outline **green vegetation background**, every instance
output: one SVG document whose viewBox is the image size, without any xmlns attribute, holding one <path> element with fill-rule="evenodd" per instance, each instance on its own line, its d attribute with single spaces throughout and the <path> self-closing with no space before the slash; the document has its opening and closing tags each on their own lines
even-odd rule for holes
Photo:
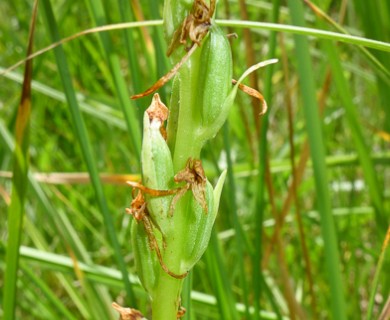
<svg viewBox="0 0 390 320">
<path fill-rule="evenodd" d="M 316 16 L 313 9 L 297 0 L 286 3 L 278 1 L 220 0 L 216 18 L 232 20 L 236 23 L 223 22 L 225 33 L 236 32 L 239 38 L 231 40 L 236 79 L 251 64 L 270 58 L 279 58 L 279 64 L 260 71 L 246 82 L 259 87 L 270 105 L 267 115 L 259 119 L 257 105 L 240 93 L 226 126 L 206 147 L 202 159 L 210 180 L 228 166 L 229 171 L 210 248 L 191 274 L 184 288 L 183 304 L 188 310 L 185 319 L 275 319 L 285 317 L 293 319 L 343 319 L 378 318 L 390 294 L 389 255 L 381 250 L 389 226 L 390 196 L 390 107 L 390 4 L 386 1 L 317 1 L 324 13 Z M 150 309 L 147 296 L 137 282 L 129 233 L 131 218 L 124 213 L 131 200 L 131 193 L 124 181 L 137 178 L 140 171 L 141 119 L 150 97 L 131 102 L 129 96 L 144 90 L 170 69 L 161 25 L 122 29 L 82 36 L 35 58 L 33 62 L 32 106 L 29 148 L 30 168 L 23 227 L 9 230 L 12 214 L 7 217 L 11 194 L 11 179 L 15 125 L 23 78 L 22 66 L 0 76 L 0 271 L 1 301 L 7 301 L 4 287 L 5 255 L 9 233 L 21 235 L 19 268 L 17 272 L 16 319 L 117 319 L 112 303 L 136 307 L 149 316 Z M 152 0 L 117 1 L 113 0 L 57 1 L 42 0 L 39 5 L 34 44 L 34 52 L 58 40 L 96 26 L 123 22 L 161 20 L 163 2 Z M 0 73 L 26 56 L 32 1 L 0 1 Z M 383 42 L 382 49 L 365 51 L 355 43 L 336 42 L 334 35 L 327 41 L 314 31 L 314 37 L 295 37 L 284 24 L 299 25 L 350 34 Z M 262 27 L 260 22 L 280 23 L 280 32 L 275 33 Z M 170 83 L 159 92 L 169 107 Z M 258 22 L 248 33 L 243 20 Z M 0 316 L 8 306 L 1 303 Z M 127 272 L 130 282 L 122 281 Z"/>
</svg>

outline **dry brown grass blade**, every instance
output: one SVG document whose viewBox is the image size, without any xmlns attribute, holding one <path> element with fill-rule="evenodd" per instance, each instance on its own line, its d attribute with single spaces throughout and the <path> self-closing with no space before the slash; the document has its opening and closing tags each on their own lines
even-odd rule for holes
<svg viewBox="0 0 390 320">
<path fill-rule="evenodd" d="M 243 32 L 246 51 L 246 62 L 248 68 L 256 63 L 255 51 L 253 46 L 252 35 L 250 29 L 244 29 Z M 252 110 L 253 116 L 255 121 L 257 134 L 260 132 L 260 119 L 256 116 L 262 111 L 259 105 L 259 101 L 256 99 L 252 99 Z M 240 11 L 241 19 L 245 21 L 250 20 L 248 15 L 247 6 L 245 0 L 239 0 Z M 257 74 L 258 73 L 254 72 L 249 75 L 249 80 L 250 86 L 256 90 L 258 90 L 258 81 Z"/>
<path fill-rule="evenodd" d="M 50 173 L 32 173 L 35 180 L 41 183 L 52 184 L 86 184 L 90 183 L 90 177 L 88 173 L 84 172 L 77 172 L 67 173 L 54 172 Z M 137 181 L 140 179 L 140 175 L 134 174 L 113 174 L 103 173 L 99 175 L 102 182 L 106 184 L 123 185 L 128 181 Z M 0 178 L 12 178 L 12 172 L 6 171 L 0 171 Z"/>
<path fill-rule="evenodd" d="M 265 250 L 263 262 L 264 266 L 268 265 L 268 261 L 273 247 L 280 236 L 279 235 L 284 224 L 285 218 L 290 210 L 291 205 L 294 201 L 296 205 L 297 220 L 299 229 L 299 234 L 306 267 L 307 276 L 309 281 L 309 288 L 312 301 L 313 310 L 314 314 L 318 314 L 316 308 L 316 300 L 314 290 L 314 286 L 309 255 L 307 248 L 301 217 L 298 212 L 299 208 L 299 204 L 297 194 L 297 188 L 302 181 L 303 176 L 307 161 L 309 160 L 309 150 L 307 138 L 303 145 L 299 162 L 298 167 L 296 167 L 294 162 L 292 159 L 292 168 L 293 178 L 288 191 L 287 197 L 284 202 L 281 214 L 276 221 L 275 229 L 268 246 Z M 327 95 L 329 91 L 331 79 L 331 72 L 328 70 L 324 84 L 319 98 L 320 112 L 322 115 Z M 339 17 L 340 23 L 344 18 L 345 8 L 343 5 Z M 283 61 L 284 70 L 284 74 L 288 76 L 288 70 L 285 66 L 287 61 Z M 286 97 L 287 105 L 292 104 L 289 100 L 291 93 Z M 304 1 L 312 8 L 309 1 Z M 290 158 L 294 159 L 293 153 Z M 292 132 L 290 132 L 290 137 L 292 137 Z M 293 146 L 292 141 L 290 141 L 291 146 Z M 283 43 L 281 43 L 282 48 L 283 50 Z M 286 87 L 288 87 L 288 83 L 286 83 Z"/>
<path fill-rule="evenodd" d="M 240 116 L 243 122 L 248 143 L 248 145 L 250 149 L 251 163 L 255 163 L 255 160 L 257 156 L 257 147 L 255 143 L 255 135 L 252 131 L 250 127 L 249 117 L 244 109 L 244 104 L 242 103 L 238 103 L 239 110 Z M 227 37 L 232 46 L 233 39 L 239 38 L 238 37 L 237 33 L 234 32 L 234 29 L 228 26 L 227 29 L 228 35 L 227 33 Z M 228 0 L 224 0 L 224 4 L 225 14 L 226 18 L 229 20 L 231 16 L 230 5 Z M 239 97 L 236 98 L 239 99 Z"/>
<path fill-rule="evenodd" d="M 256 117 L 264 115 L 267 111 L 268 107 L 265 99 L 261 93 L 257 90 L 251 87 L 244 85 L 240 83 L 238 86 L 238 88 L 247 94 L 256 99 L 259 100 L 262 106 L 261 110 L 260 111 Z M 233 79 L 232 78 L 232 83 L 235 85 L 237 82 L 237 80 Z"/>
<path fill-rule="evenodd" d="M 280 217 L 276 222 L 275 229 L 268 246 L 265 251 L 263 262 L 263 266 L 267 266 L 268 264 L 269 257 L 272 251 L 275 240 L 277 236 L 276 233 L 280 233 L 282 227 L 285 221 L 285 219 L 290 210 L 294 198 L 292 188 L 294 187 L 290 184 L 287 195 L 286 199 L 284 201 Z M 303 144 L 301 154 L 296 171 L 296 186 L 298 187 L 302 181 L 307 163 L 309 159 L 309 149 L 308 140 L 306 139 Z M 330 87 L 331 77 L 330 72 L 328 72 L 322 90 L 321 95 L 319 99 L 320 108 L 320 112 L 322 115 L 323 111 L 326 97 Z"/>
<path fill-rule="evenodd" d="M 145 17 L 142 10 L 139 0 L 132 0 L 131 3 L 135 17 L 137 21 L 145 21 Z M 149 52 L 153 52 L 154 51 L 154 47 L 153 42 L 147 28 L 143 27 L 141 27 L 141 31 L 143 39 L 146 45 L 146 47 Z"/>
<path fill-rule="evenodd" d="M 378 319 L 379 320 L 386 320 L 390 319 L 390 296 L 389 296 L 381 313 Z"/>
<path fill-rule="evenodd" d="M 289 142 L 290 148 L 290 159 L 292 171 L 291 191 L 293 195 L 295 206 L 295 211 L 298 227 L 298 232 L 303 256 L 305 263 L 305 267 L 306 275 L 308 280 L 311 303 L 313 315 L 318 316 L 316 297 L 314 290 L 314 284 L 311 263 L 306 241 L 306 237 L 303 225 L 301 213 L 301 208 L 297 188 L 297 169 L 295 159 L 294 130 L 294 121 L 292 101 L 291 99 L 292 95 L 292 88 L 290 82 L 290 77 L 288 67 L 288 60 L 284 42 L 284 35 L 280 33 L 280 45 L 282 53 L 282 65 L 284 76 L 284 80 L 286 88 L 285 95 L 285 99 L 287 107 L 288 115 Z"/>
<path fill-rule="evenodd" d="M 27 60 L 26 63 L 24 74 L 21 97 L 21 101 L 18 110 L 16 122 L 16 142 L 19 146 L 23 146 L 26 142 L 28 134 L 28 127 L 30 119 L 31 109 L 31 92 L 32 70 L 32 60 Z M 28 43 L 27 52 L 27 56 L 31 55 L 33 48 L 33 42 L 35 29 L 37 9 L 38 5 L 38 0 L 36 0 L 34 3 L 33 13 L 30 26 Z"/>
<path fill-rule="evenodd" d="M 295 320 L 297 318 L 301 319 L 305 319 L 305 315 L 301 306 L 296 299 L 294 292 L 293 284 L 291 281 L 291 275 L 285 259 L 285 254 L 284 250 L 285 246 L 282 238 L 280 234 L 275 232 L 275 238 L 271 241 L 274 241 L 276 248 L 278 265 L 283 284 L 283 294 L 286 300 L 289 311 L 289 315 L 291 320 Z M 271 211 L 275 221 L 278 221 L 278 214 L 275 201 L 275 190 L 273 186 L 272 176 L 271 174 L 269 157 L 266 157 L 266 165 L 265 178 L 269 196 L 269 200 L 271 207 Z"/>
<path fill-rule="evenodd" d="M 198 46 L 194 43 L 190 49 L 178 63 L 165 75 L 158 80 L 153 86 L 143 92 L 142 93 L 131 96 L 131 99 L 138 99 L 146 96 L 154 92 L 160 88 L 164 85 L 171 79 L 173 78 L 183 64 L 185 64 L 194 52 Z"/>
<path fill-rule="evenodd" d="M 181 188 L 174 189 L 168 190 L 158 190 L 149 188 L 145 186 L 140 183 L 132 181 L 126 181 L 127 185 L 140 190 L 144 193 L 148 194 L 155 197 L 159 197 L 171 195 L 178 193 L 178 192 Z"/>
</svg>

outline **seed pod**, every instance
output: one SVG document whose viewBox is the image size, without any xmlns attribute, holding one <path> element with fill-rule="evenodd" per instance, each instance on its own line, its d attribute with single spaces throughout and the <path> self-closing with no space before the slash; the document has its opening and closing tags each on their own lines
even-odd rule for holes
<svg viewBox="0 0 390 320">
<path fill-rule="evenodd" d="M 205 251 L 208 245 L 213 227 L 218 211 L 220 197 L 223 185 L 226 175 L 226 170 L 221 175 L 214 190 L 211 184 L 207 180 L 206 189 L 206 198 L 208 210 L 207 214 L 199 202 L 189 193 L 184 197 L 182 201 L 189 201 L 188 209 L 186 213 L 186 221 L 188 229 L 186 233 L 186 238 L 182 240 L 185 243 L 183 255 L 182 270 L 190 270 L 199 260 Z"/>
<path fill-rule="evenodd" d="M 135 258 L 135 264 L 138 275 L 141 282 L 146 291 L 152 296 L 159 277 L 160 265 L 155 252 L 154 252 L 150 246 L 148 235 L 147 235 L 144 224 L 133 219 L 131 227 L 131 237 L 133 250 Z"/>
<path fill-rule="evenodd" d="M 202 127 L 208 127 L 213 124 L 218 115 L 222 112 L 222 106 L 231 88 L 232 70 L 232 59 L 230 45 L 226 37 L 222 31 L 218 26 L 214 25 L 210 28 L 209 34 L 202 44 L 198 78 L 196 91 L 202 94 L 202 99 L 196 101 L 202 113 Z"/>
<path fill-rule="evenodd" d="M 195 158 L 199 158 L 201 149 L 206 141 L 215 135 L 221 127 L 214 127 L 214 122 L 222 116 L 225 121 L 229 112 L 229 108 L 224 108 L 224 103 L 232 87 L 231 83 L 232 77 L 232 60 L 230 46 L 224 34 L 216 25 L 212 25 L 207 35 L 188 61 L 182 65 L 174 81 L 172 99 L 175 99 L 176 103 L 170 103 L 174 108 L 168 122 L 169 136 L 168 134 L 169 145 L 174 156 L 174 162 L 176 170 L 184 164 L 185 158 L 177 159 L 189 149 L 188 142 L 191 138 L 191 156 Z M 176 137 L 179 131 L 181 133 L 180 138 Z"/>
<path fill-rule="evenodd" d="M 158 94 L 155 94 L 151 105 L 144 114 L 144 131 L 141 156 L 142 166 L 142 171 L 143 183 L 146 187 L 157 190 L 167 190 L 172 189 L 174 172 L 170 151 L 165 140 L 160 131 L 164 120 L 166 119 L 167 115 L 160 116 L 166 108 L 159 98 Z M 155 224 L 162 232 L 166 231 L 170 224 L 167 219 L 167 213 L 168 213 L 172 196 L 166 196 L 156 197 L 145 194 L 148 210 L 151 218 Z"/>
</svg>

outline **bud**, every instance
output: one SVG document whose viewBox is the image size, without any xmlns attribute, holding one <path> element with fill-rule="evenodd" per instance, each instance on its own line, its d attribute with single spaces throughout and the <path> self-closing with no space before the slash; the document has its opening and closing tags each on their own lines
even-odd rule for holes
<svg viewBox="0 0 390 320">
<path fill-rule="evenodd" d="M 131 227 L 131 237 L 134 256 L 137 273 L 142 285 L 149 294 L 151 296 L 153 296 L 154 290 L 158 282 L 158 278 L 160 273 L 160 264 L 157 257 L 156 253 L 152 249 L 149 241 L 149 237 L 145 229 L 145 225 L 140 221 L 133 219 Z"/>
<path fill-rule="evenodd" d="M 202 113 L 202 127 L 209 127 L 223 110 L 222 109 L 225 100 L 232 87 L 232 59 L 230 45 L 226 37 L 218 26 L 213 25 L 210 30 L 209 34 L 202 44 L 199 68 L 199 73 L 197 91 L 203 93 L 200 95 L 201 99 L 197 99 L 196 102 Z"/>
<path fill-rule="evenodd" d="M 151 189 L 160 190 L 170 190 L 173 186 L 173 181 L 174 171 L 171 157 L 171 153 L 164 138 L 162 133 L 165 130 L 163 126 L 164 122 L 168 116 L 168 109 L 161 101 L 158 94 L 155 94 L 152 102 L 150 106 L 146 111 L 144 115 L 144 130 L 141 157 L 142 163 L 142 169 L 143 185 Z M 168 231 L 171 225 L 167 216 L 172 198 L 172 196 L 165 196 L 157 197 L 145 194 L 148 210 L 151 218 L 155 225 L 161 232 Z"/>
<path fill-rule="evenodd" d="M 183 249 L 181 270 L 191 270 L 192 268 L 199 260 L 204 253 L 208 245 L 215 220 L 217 215 L 222 188 L 226 175 L 226 170 L 221 175 L 214 190 L 209 181 L 206 182 L 206 201 L 208 210 L 207 213 L 200 202 L 189 192 L 183 197 L 181 201 L 188 201 L 187 207 L 187 211 L 179 214 L 184 214 L 186 218 L 185 222 L 187 227 L 187 231 L 181 241 L 184 243 Z"/>
</svg>

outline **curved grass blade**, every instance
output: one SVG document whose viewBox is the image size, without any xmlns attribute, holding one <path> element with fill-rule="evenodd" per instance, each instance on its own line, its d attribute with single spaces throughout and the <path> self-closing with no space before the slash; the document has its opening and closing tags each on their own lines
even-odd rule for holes
<svg viewBox="0 0 390 320">
<path fill-rule="evenodd" d="M 384 79 L 388 83 L 390 83 L 390 74 L 388 69 L 370 52 L 364 47 L 359 46 L 358 48 L 367 58 L 378 71 L 380 71 L 382 76 L 385 76 Z M 304 1 L 313 11 L 316 14 L 321 18 L 322 18 L 330 24 L 338 31 L 344 34 L 349 34 L 347 30 L 345 29 L 334 20 L 322 10 L 317 6 L 308 0 L 304 0 Z"/>
<path fill-rule="evenodd" d="M 268 23 L 248 21 L 226 20 L 221 19 L 215 21 L 221 26 L 225 26 L 241 28 L 247 28 L 267 30 L 280 32 L 291 33 L 298 35 L 312 36 L 317 38 L 333 40 L 351 44 L 364 46 L 370 48 L 386 52 L 390 52 L 390 43 L 385 42 L 371 39 L 334 32 L 299 26 L 281 24 L 273 23 Z"/>
<path fill-rule="evenodd" d="M 71 312 L 65 307 L 63 303 L 42 279 L 41 279 L 26 265 L 22 263 L 21 267 L 23 271 L 30 280 L 42 293 L 53 305 L 56 311 L 56 315 L 61 314 L 62 319 L 72 320 L 76 320 L 77 318 L 73 316 Z"/>
</svg>

